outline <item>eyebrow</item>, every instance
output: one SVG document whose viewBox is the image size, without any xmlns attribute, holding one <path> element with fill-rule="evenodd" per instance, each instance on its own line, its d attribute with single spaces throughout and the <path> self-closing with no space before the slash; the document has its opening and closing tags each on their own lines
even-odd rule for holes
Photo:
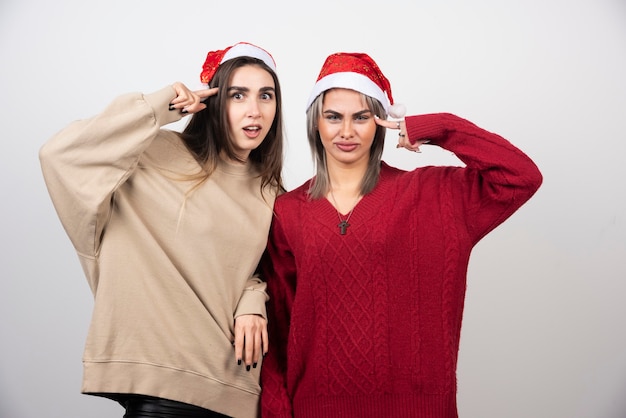
<svg viewBox="0 0 626 418">
<path fill-rule="evenodd" d="M 365 109 L 352 114 L 353 117 L 357 117 L 366 114 L 370 114 L 372 113 L 369 109 Z M 330 114 L 341 115 L 341 113 L 337 111 L 331 109 L 327 109 L 322 112 L 324 114 Z"/>
<path fill-rule="evenodd" d="M 228 92 L 233 91 L 239 91 L 248 92 L 251 90 L 247 87 L 235 86 L 229 86 L 227 90 Z M 267 86 L 268 87 L 262 87 L 259 92 L 267 92 L 269 91 L 274 92 L 276 88 Z"/>
</svg>

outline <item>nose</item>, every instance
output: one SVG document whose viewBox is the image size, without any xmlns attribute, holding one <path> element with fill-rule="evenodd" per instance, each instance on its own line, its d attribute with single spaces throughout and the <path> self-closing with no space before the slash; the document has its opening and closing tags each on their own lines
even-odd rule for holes
<svg viewBox="0 0 626 418">
<path fill-rule="evenodd" d="M 259 103 L 255 100 L 251 100 L 249 103 L 248 112 L 248 116 L 254 118 L 255 118 L 259 117 L 261 113 Z"/>
<path fill-rule="evenodd" d="M 340 136 L 343 138 L 349 138 L 353 136 L 353 129 L 352 120 L 348 118 L 345 118 L 341 126 Z"/>
</svg>

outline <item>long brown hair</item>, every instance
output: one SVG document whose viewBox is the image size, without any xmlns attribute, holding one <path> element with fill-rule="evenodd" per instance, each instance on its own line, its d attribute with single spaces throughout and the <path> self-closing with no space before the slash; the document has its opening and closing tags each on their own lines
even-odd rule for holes
<svg viewBox="0 0 626 418">
<path fill-rule="evenodd" d="M 330 182 L 326 160 L 326 154 L 319 133 L 317 125 L 318 119 L 322 116 L 324 96 L 326 92 L 322 92 L 312 103 L 306 113 L 307 117 L 307 135 L 312 155 L 316 169 L 316 174 L 312 181 L 308 192 L 310 197 L 314 199 L 320 198 L 326 196 L 330 189 Z M 372 191 L 378 182 L 380 170 L 386 130 L 383 126 L 377 125 L 370 151 L 367 169 L 361 183 L 360 194 L 364 195 Z M 361 93 L 361 97 L 363 98 L 369 109 L 374 115 L 378 115 L 382 119 L 386 119 L 387 115 L 382 104 L 376 99 Z"/>
<path fill-rule="evenodd" d="M 239 159 L 234 150 L 230 136 L 230 127 L 226 110 L 227 91 L 232 74 L 238 68 L 249 65 L 257 66 L 265 70 L 272 76 L 275 85 L 276 111 L 275 117 L 267 136 L 257 148 L 251 151 L 248 158 L 258 172 L 261 179 L 261 190 L 268 186 L 277 193 L 285 190 L 282 179 L 283 149 L 283 130 L 282 99 L 280 85 L 276 73 L 261 60 L 253 57 L 241 56 L 227 61 L 221 64 L 209 84 L 209 88 L 218 87 L 218 94 L 207 98 L 205 102 L 207 108 L 193 115 L 182 133 L 183 142 L 196 159 L 203 169 L 202 174 L 197 177 L 201 184 L 213 173 L 217 166 L 222 152 L 231 159 L 235 160 Z"/>
</svg>

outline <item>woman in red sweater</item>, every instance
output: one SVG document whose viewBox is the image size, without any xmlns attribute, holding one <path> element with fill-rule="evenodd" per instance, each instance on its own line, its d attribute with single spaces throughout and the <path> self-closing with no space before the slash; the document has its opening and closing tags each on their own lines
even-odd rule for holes
<svg viewBox="0 0 626 418">
<path fill-rule="evenodd" d="M 339 53 L 327 57 L 307 106 L 308 137 L 316 165 L 316 176 L 298 188 L 277 198 L 264 269 L 270 295 L 269 307 L 270 349 L 262 368 L 262 417 L 359 417 L 456 417 L 456 370 L 468 264 L 472 248 L 479 240 L 514 213 L 535 193 L 543 179 L 537 167 L 524 153 L 499 136 L 453 114 L 431 114 L 402 117 L 394 107 L 389 82 L 372 59 L 365 54 Z M 464 167 L 429 166 L 405 172 L 380 161 L 387 128 L 399 131 L 398 146 L 416 152 L 425 143 L 452 151 L 465 163 Z M 386 121 L 388 113 L 397 120 Z"/>
</svg>

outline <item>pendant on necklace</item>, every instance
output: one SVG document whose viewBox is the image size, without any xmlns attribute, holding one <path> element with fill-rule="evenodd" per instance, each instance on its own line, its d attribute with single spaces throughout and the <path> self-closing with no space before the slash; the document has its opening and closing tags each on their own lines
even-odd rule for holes
<svg viewBox="0 0 626 418">
<path fill-rule="evenodd" d="M 360 196 L 359 194 L 353 204 L 352 208 L 345 219 L 343 219 L 339 211 L 338 206 L 334 197 L 333 193 L 331 188 L 330 192 L 330 196 L 334 204 L 334 207 L 337 213 L 337 215 L 340 221 L 337 225 L 339 229 L 340 235 L 346 235 L 347 229 L 350 225 L 348 222 L 359 200 Z"/>
<path fill-rule="evenodd" d="M 350 225 L 347 221 L 348 220 L 341 220 L 341 221 L 337 226 L 339 227 L 341 236 L 342 235 L 346 235 L 347 229 Z"/>
</svg>

